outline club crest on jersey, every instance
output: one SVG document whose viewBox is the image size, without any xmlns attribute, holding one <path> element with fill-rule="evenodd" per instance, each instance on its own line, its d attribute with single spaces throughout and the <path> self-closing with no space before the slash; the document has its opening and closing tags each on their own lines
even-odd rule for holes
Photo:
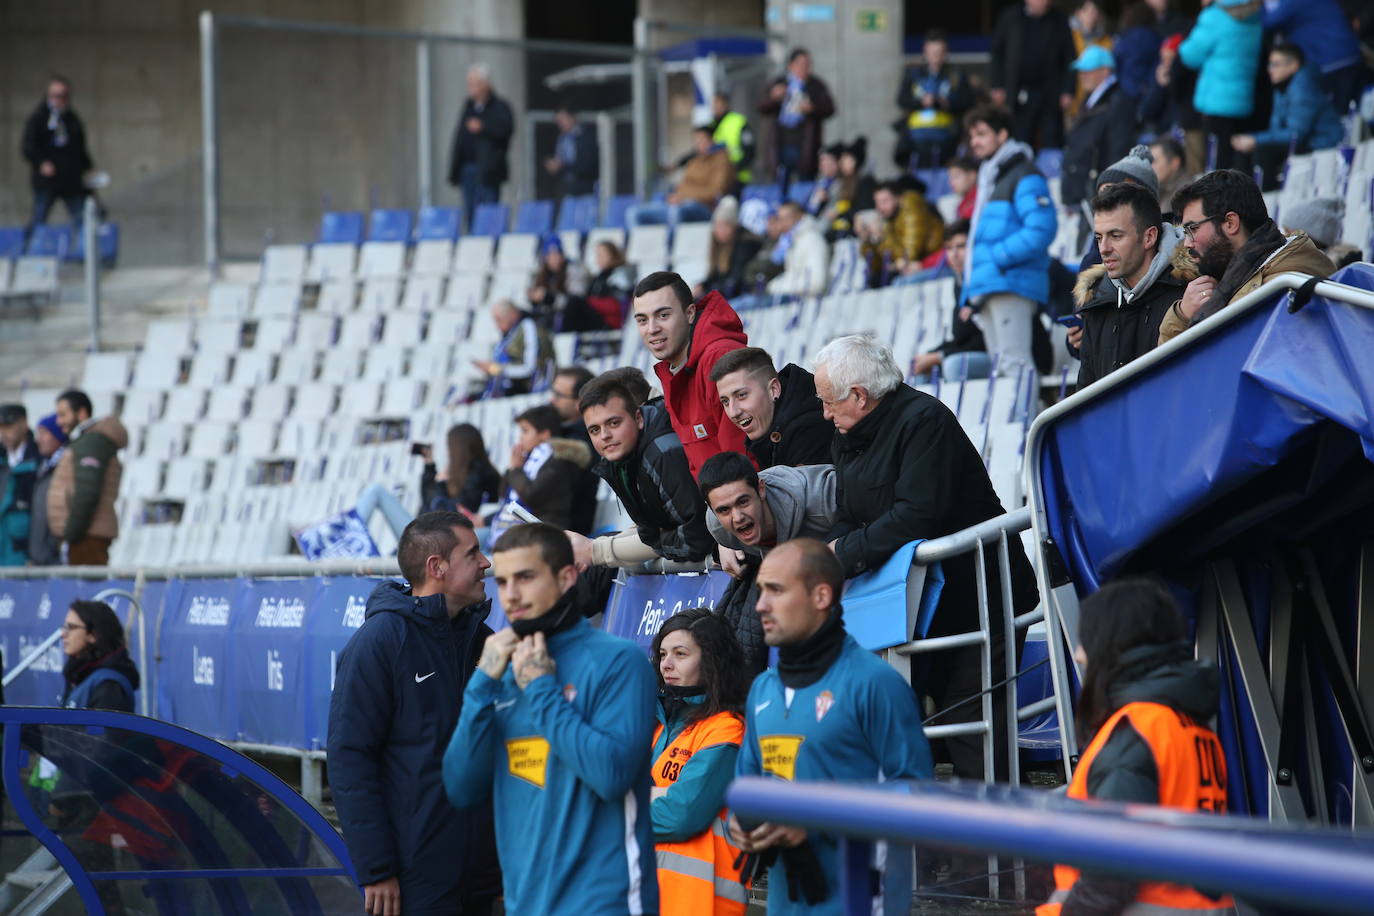
<svg viewBox="0 0 1374 916">
<path fill-rule="evenodd" d="M 564 686 L 563 690 L 563 694 L 566 700 L 570 703 L 574 702 L 578 694 L 576 687 L 570 683 Z"/>
<path fill-rule="evenodd" d="M 693 426 L 694 435 L 699 440 L 708 438 L 708 433 L 703 424 L 697 424 Z"/>
<path fill-rule="evenodd" d="M 829 711 L 832 707 L 834 703 L 834 695 L 828 690 L 824 690 L 816 697 L 815 702 L 816 721 L 819 723 Z"/>
</svg>

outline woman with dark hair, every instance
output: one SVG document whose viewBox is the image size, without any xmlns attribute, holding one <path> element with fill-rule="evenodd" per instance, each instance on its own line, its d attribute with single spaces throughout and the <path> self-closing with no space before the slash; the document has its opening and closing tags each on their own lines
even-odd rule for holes
<svg viewBox="0 0 1374 916">
<path fill-rule="evenodd" d="M 598 312 L 588 304 L 589 279 L 587 270 L 581 263 L 569 260 L 564 251 L 559 236 L 551 233 L 544 238 L 540 250 L 540 262 L 528 291 L 529 311 L 542 324 L 553 331 L 585 331 L 605 329 L 605 324 Z"/>
<path fill-rule="evenodd" d="M 490 461 L 481 432 L 477 427 L 467 422 L 451 426 L 447 433 L 447 466 L 445 472 L 438 474 L 431 448 L 425 447 L 425 463 L 421 484 L 422 511 L 461 511 L 475 520 L 475 514 L 483 503 L 499 501 L 501 494 L 500 473 Z"/>
<path fill-rule="evenodd" d="M 134 712 L 134 694 L 140 683 L 139 673 L 127 652 L 123 627 L 115 613 L 107 604 L 93 601 L 75 600 L 71 604 L 61 629 L 63 650 L 67 658 L 63 672 L 66 684 L 62 700 L 62 706 L 73 708 L 97 708 Z"/>
<path fill-rule="evenodd" d="M 587 302 L 600 316 L 609 330 L 622 328 L 635 283 L 635 278 L 620 247 L 610 240 L 603 239 L 595 244 L 594 256 L 597 273 L 588 286 Z"/>
<path fill-rule="evenodd" d="M 735 864 L 740 852 L 727 839 L 724 793 L 734 776 L 736 761 L 744 733 L 743 704 L 749 690 L 743 654 L 728 623 L 707 607 L 684 610 L 665 621 L 655 638 L 651 655 L 658 665 L 660 688 L 658 710 L 659 724 L 654 736 L 651 815 L 657 850 L 661 916 L 693 916 L 707 913 L 740 915 L 746 911 L 747 893 Z"/>
<path fill-rule="evenodd" d="M 1083 603 L 1080 618 L 1080 644 L 1074 656 L 1084 674 L 1077 719 L 1080 741 L 1087 742 L 1067 794 L 1071 798 L 1157 805 L 1189 811 L 1227 812 L 1227 768 L 1219 738 L 1204 724 L 1216 716 L 1219 704 L 1219 676 L 1215 662 L 1195 660 L 1185 624 L 1170 594 L 1158 583 L 1147 580 L 1126 580 L 1106 586 Z M 1235 913 L 1230 897 L 1215 899 L 1193 889 L 1170 884 L 1080 874 L 1066 865 L 1055 867 L 1056 889 L 1050 901 L 1037 909 L 1037 916 L 1084 913 L 1118 914 L 1138 903 L 1168 911 Z"/>
</svg>

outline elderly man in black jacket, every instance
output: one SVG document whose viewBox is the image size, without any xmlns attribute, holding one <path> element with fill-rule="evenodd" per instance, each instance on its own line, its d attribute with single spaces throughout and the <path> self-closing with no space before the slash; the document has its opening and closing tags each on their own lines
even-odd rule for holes
<svg viewBox="0 0 1374 916">
<path fill-rule="evenodd" d="M 866 335 L 851 335 L 834 339 L 816 354 L 815 384 L 825 415 L 836 427 L 832 446 L 841 519 L 856 529 L 830 542 L 848 577 L 881 567 L 903 543 L 946 536 L 1004 513 L 980 456 L 953 414 L 940 400 L 904 385 L 890 349 Z M 969 553 L 942 562 L 946 582 L 928 636 L 947 635 L 978 630 L 978 601 L 974 555 Z M 941 711 L 979 694 L 981 647 L 970 646 L 936 654 L 925 680 L 925 690 Z M 1034 608 L 1038 598 L 1034 575 L 1017 536 L 1009 539 L 1014 610 L 1018 615 Z M 1004 647 L 997 551 L 986 551 L 987 599 L 992 629 L 993 673 L 1003 670 Z M 959 777 L 983 779 L 981 736 L 948 739 L 947 745 Z M 982 716 L 979 703 L 969 702 L 941 718 L 942 723 L 975 721 Z M 1004 778 L 1007 750 L 1004 728 L 994 727 L 998 776 Z M 994 709 L 1000 723 L 1005 707 L 1005 693 L 996 691 Z"/>
<path fill-rule="evenodd" d="M 508 104 L 493 93 L 488 68 L 483 64 L 477 64 L 469 69 L 467 76 L 468 95 L 455 132 L 448 179 L 451 185 L 461 188 L 467 228 L 470 232 L 476 205 L 497 202 L 501 187 L 508 177 L 507 151 L 514 127 L 512 111 Z"/>
<path fill-rule="evenodd" d="M 1130 151 L 1138 135 L 1136 104 L 1115 79 L 1115 58 L 1109 50 L 1096 46 L 1089 46 L 1073 65 L 1086 95 L 1081 111 L 1071 127 L 1065 144 L 1061 184 L 1061 203 L 1072 208 L 1090 197 L 1099 182 L 1099 176 Z"/>
<path fill-rule="evenodd" d="M 592 443 L 601 458 L 591 469 L 612 487 L 636 527 L 593 539 L 567 531 L 579 571 L 591 566 L 614 567 L 634 566 L 658 557 L 677 562 L 698 562 L 715 552 L 715 543 L 706 527 L 706 509 L 690 471 L 683 448 L 661 403 L 640 403 L 621 380 L 623 370 L 614 370 L 586 384 L 581 390 L 579 405 Z"/>
<path fill-rule="evenodd" d="M 1161 324 L 1173 303 L 1181 299 L 1189 279 L 1173 263 L 1181 238 L 1181 231 L 1164 222 L 1155 194 L 1138 185 L 1123 183 L 1105 187 L 1093 200 L 1094 236 L 1104 263 L 1084 269 L 1075 288 L 1075 305 L 1084 325 L 1069 334 L 1070 343 L 1076 346 L 1081 363 L 1077 385 L 1082 388 L 1155 348 Z"/>
<path fill-rule="evenodd" d="M 396 558 L 409 586 L 393 581 L 382 582 L 367 600 L 365 619 L 340 654 L 329 714 L 327 762 L 343 835 L 364 894 L 364 910 L 373 915 L 488 912 L 501 889 L 490 806 L 455 812 L 446 797 L 441 774 L 443 757 L 460 714 L 466 685 L 491 631 L 483 621 L 491 609 L 482 582 L 489 564 L 466 517 L 452 511 L 418 515 L 402 532 Z"/>
<path fill-rule="evenodd" d="M 84 173 L 93 167 L 87 148 L 84 126 L 70 105 L 71 86 L 67 79 L 55 75 L 50 81 L 45 98 L 28 117 L 24 127 L 21 146 L 23 155 L 31 167 L 31 185 L 34 197 L 29 232 L 34 226 L 45 224 L 52 207 L 58 199 L 62 200 L 74 224 L 78 227 L 82 221 L 82 208 L 85 196 Z"/>
</svg>

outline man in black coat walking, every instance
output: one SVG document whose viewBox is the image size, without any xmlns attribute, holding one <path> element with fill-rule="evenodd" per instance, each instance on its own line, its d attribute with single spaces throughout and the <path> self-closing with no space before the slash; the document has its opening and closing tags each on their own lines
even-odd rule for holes
<svg viewBox="0 0 1374 916">
<path fill-rule="evenodd" d="M 55 202 L 60 199 L 64 204 L 75 226 L 80 227 L 85 196 L 84 173 L 94 167 L 87 148 L 84 126 L 70 105 L 71 91 L 69 80 L 55 75 L 50 81 L 45 98 L 28 117 L 22 135 L 22 154 L 31 166 L 31 185 L 34 197 L 29 232 L 37 225 L 45 224 Z"/>
<path fill-rule="evenodd" d="M 848 577 L 881 567 L 903 543 L 949 535 L 1004 513 L 981 458 L 951 411 L 935 398 L 904 385 L 889 348 L 864 335 L 850 335 L 833 340 L 816 354 L 815 385 L 826 416 L 835 426 L 833 448 L 840 517 L 856 529 L 830 542 Z M 945 584 L 928 637 L 976 631 L 979 626 L 975 559 L 971 552 L 943 561 Z M 941 711 L 979 694 L 981 646 L 973 646 L 937 653 L 925 677 L 924 691 Z M 986 551 L 985 565 L 994 675 L 1003 670 L 1005 646 L 996 548 Z M 1008 540 L 1014 610 L 1018 615 L 1033 609 L 1039 599 L 1033 573 L 1018 536 Z M 982 736 L 947 739 L 956 774 L 968 779 L 983 779 Z M 969 702 L 939 719 L 944 725 L 981 719 L 981 704 Z M 998 776 L 1004 778 L 1008 750 L 1004 728 L 993 727 Z M 1004 721 L 1005 693 L 994 692 L 994 722 Z"/>
<path fill-rule="evenodd" d="M 364 622 L 340 654 L 329 716 L 327 762 L 342 831 L 364 893 L 365 911 L 376 916 L 489 913 L 501 889 L 490 807 L 454 811 L 442 784 L 442 759 L 460 714 L 464 691 L 491 630 L 483 623 L 491 607 L 484 594 L 483 573 L 491 565 L 480 551 L 471 523 L 458 512 L 434 512 L 420 515 L 404 529 L 396 558 L 410 588 L 392 580 L 381 583 L 368 599 Z"/>
<path fill-rule="evenodd" d="M 1182 234 L 1164 221 L 1156 198 L 1147 188 L 1124 183 L 1108 186 L 1093 199 L 1094 235 L 1104 263 L 1084 269 L 1075 288 L 1076 309 L 1083 322 L 1082 332 L 1070 331 L 1070 342 L 1076 346 L 1081 362 L 1077 385 L 1080 389 L 1152 350 L 1158 343 L 1160 325 L 1174 302 L 1180 301 L 1190 278 L 1173 265 Z"/>
<path fill-rule="evenodd" d="M 488 67 L 482 63 L 469 68 L 467 76 L 468 97 L 461 114 L 455 133 L 448 179 L 450 184 L 461 189 L 467 229 L 471 231 L 474 210 L 480 204 L 497 202 L 501 187 L 508 177 L 507 149 L 514 129 L 513 115 L 508 103 L 493 94 Z"/>
</svg>

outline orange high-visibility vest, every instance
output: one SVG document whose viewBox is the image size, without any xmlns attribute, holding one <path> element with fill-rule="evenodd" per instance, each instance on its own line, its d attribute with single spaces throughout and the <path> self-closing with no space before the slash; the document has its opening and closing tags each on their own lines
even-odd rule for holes
<svg viewBox="0 0 1374 916">
<path fill-rule="evenodd" d="M 1095 759 L 1122 718 L 1126 718 L 1152 751 L 1159 779 L 1159 805 L 1186 811 L 1227 812 L 1227 773 L 1223 750 L 1215 733 L 1165 704 L 1138 702 L 1126 704 L 1104 723 L 1082 756 L 1067 793 L 1070 798 L 1087 799 L 1088 774 Z M 1124 916 L 1144 916 L 1195 912 L 1215 916 L 1235 912 L 1233 899 L 1226 895 L 1217 901 L 1191 888 L 1162 882 L 1141 882 L 1135 902 L 1123 911 Z M 1056 890 L 1049 901 L 1036 909 L 1037 916 L 1057 916 L 1080 872 L 1066 865 L 1055 865 Z"/>
<path fill-rule="evenodd" d="M 741 851 L 728 840 L 726 808 L 722 807 L 707 830 L 683 842 L 656 844 L 660 905 L 660 916 L 744 916 L 749 896 L 733 864 Z M 741 745 L 744 733 L 744 722 L 730 712 L 721 712 L 687 727 L 672 741 L 668 743 L 653 764 L 653 785 L 657 788 L 670 788 L 693 754 L 702 749 L 724 744 Z M 660 723 L 653 738 L 655 746 L 664 728 Z"/>
</svg>

